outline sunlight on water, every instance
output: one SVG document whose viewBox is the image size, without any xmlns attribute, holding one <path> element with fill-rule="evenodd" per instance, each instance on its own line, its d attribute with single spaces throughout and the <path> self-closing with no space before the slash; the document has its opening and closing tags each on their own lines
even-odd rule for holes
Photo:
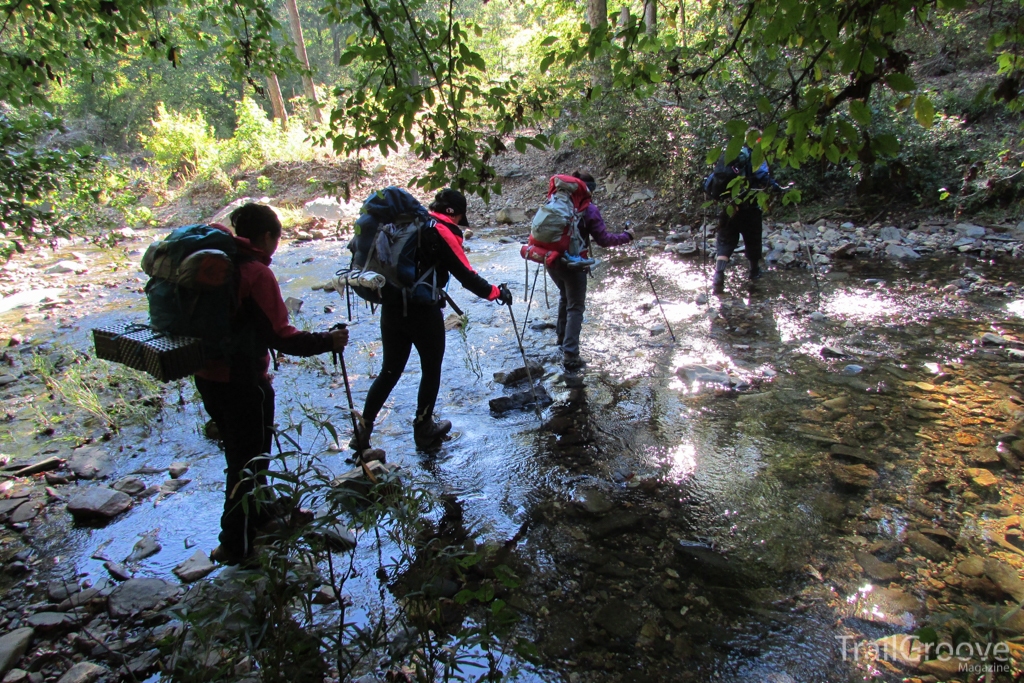
<svg viewBox="0 0 1024 683">
<path fill-rule="evenodd" d="M 896 303 L 890 299 L 882 296 L 879 292 L 866 293 L 852 292 L 845 292 L 839 294 L 823 305 L 824 313 L 846 320 L 867 321 L 878 317 L 883 314 L 896 312 Z"/>
<path fill-rule="evenodd" d="M 1008 313 L 1015 315 L 1019 317 L 1024 317 L 1024 299 L 1018 299 L 1007 304 L 1006 309 Z"/>
</svg>

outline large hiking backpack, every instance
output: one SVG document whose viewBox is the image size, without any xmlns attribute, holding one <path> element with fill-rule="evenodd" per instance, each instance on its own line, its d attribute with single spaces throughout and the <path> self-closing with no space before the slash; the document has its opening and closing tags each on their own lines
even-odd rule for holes
<svg viewBox="0 0 1024 683">
<path fill-rule="evenodd" d="M 233 236 L 227 232 L 202 223 L 178 228 L 162 241 L 153 243 L 146 251 L 142 261 L 143 271 L 151 277 L 145 288 L 149 304 L 150 327 L 161 335 L 200 338 L 205 359 L 227 358 L 241 348 L 241 335 L 232 335 L 232 320 L 236 307 L 237 284 L 236 269 L 237 248 Z"/>
<path fill-rule="evenodd" d="M 422 230 L 431 224 L 429 213 L 412 195 L 402 188 L 390 186 L 370 195 L 364 202 L 361 215 L 355 225 L 355 234 L 348 246 L 353 255 L 350 269 L 339 271 L 338 275 L 357 295 L 373 304 L 381 304 L 384 287 L 391 287 L 402 294 L 404 304 L 438 304 L 442 295 L 437 284 L 436 268 L 432 265 L 420 273 L 419 252 Z"/>
<path fill-rule="evenodd" d="M 590 192 L 584 181 L 571 176 L 557 175 L 551 177 L 546 202 L 538 210 L 533 219 L 528 244 L 521 247 L 522 258 L 551 266 L 563 255 L 575 258 L 587 258 L 586 246 L 579 229 L 584 210 L 590 203 Z"/>
<path fill-rule="evenodd" d="M 734 179 L 742 175 L 749 176 L 750 154 L 749 150 L 744 146 L 736 158 L 727 164 L 724 152 L 720 155 L 712 171 L 704 181 L 704 191 L 711 199 L 718 200 L 728 199 L 731 195 L 730 184 Z"/>
</svg>

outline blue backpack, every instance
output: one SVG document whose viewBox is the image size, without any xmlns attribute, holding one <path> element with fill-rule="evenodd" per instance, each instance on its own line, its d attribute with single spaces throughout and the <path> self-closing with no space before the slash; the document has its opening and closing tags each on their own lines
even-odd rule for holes
<svg viewBox="0 0 1024 683">
<path fill-rule="evenodd" d="M 368 196 L 361 210 L 362 214 L 355 224 L 354 235 L 348 246 L 352 254 L 351 268 L 338 272 L 339 278 L 359 296 L 372 304 L 381 304 L 383 291 L 387 286 L 400 293 L 404 304 L 437 304 L 442 295 L 437 284 L 436 269 L 432 266 L 420 273 L 419 252 L 422 230 L 433 223 L 426 208 L 408 192 L 401 188 L 389 186 Z"/>
<path fill-rule="evenodd" d="M 148 301 L 151 327 L 163 335 L 193 337 L 202 340 L 204 359 L 227 358 L 243 347 L 245 334 L 233 334 L 232 321 L 237 305 L 237 247 L 232 234 L 204 224 L 197 224 L 178 228 L 163 240 L 152 244 L 147 250 L 142 261 L 143 271 L 151 277 L 145 288 Z"/>
</svg>

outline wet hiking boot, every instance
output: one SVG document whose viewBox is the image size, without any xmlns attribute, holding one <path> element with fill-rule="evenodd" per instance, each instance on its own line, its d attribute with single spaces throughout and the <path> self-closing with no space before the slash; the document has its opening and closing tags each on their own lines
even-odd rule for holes
<svg viewBox="0 0 1024 683">
<path fill-rule="evenodd" d="M 371 448 L 370 439 L 374 426 L 372 422 L 367 423 L 359 413 L 355 411 L 357 428 L 354 429 L 353 436 L 348 444 L 351 449 L 360 454 Z"/>
<path fill-rule="evenodd" d="M 579 354 L 569 353 L 568 352 L 563 354 L 563 367 L 567 370 L 575 370 L 583 368 L 586 364 L 586 363 Z"/>
<path fill-rule="evenodd" d="M 728 265 L 728 261 L 716 260 L 716 265 L 712 285 L 714 293 L 720 293 L 724 291 L 725 279 L 725 275 Z"/>
<path fill-rule="evenodd" d="M 229 566 L 239 566 L 244 569 L 252 569 L 259 566 L 259 558 L 255 551 L 251 552 L 247 555 L 243 555 L 232 551 L 226 548 L 222 545 L 219 545 L 211 551 L 209 557 L 214 562 Z"/>
<path fill-rule="evenodd" d="M 440 440 L 449 433 L 452 427 L 452 423 L 448 420 L 435 421 L 432 416 L 414 421 L 414 439 L 417 449 L 422 450 L 429 450 L 439 445 Z"/>
<path fill-rule="evenodd" d="M 759 263 L 755 263 L 750 266 L 749 277 L 750 281 L 754 281 L 760 278 L 762 274 Z"/>
</svg>

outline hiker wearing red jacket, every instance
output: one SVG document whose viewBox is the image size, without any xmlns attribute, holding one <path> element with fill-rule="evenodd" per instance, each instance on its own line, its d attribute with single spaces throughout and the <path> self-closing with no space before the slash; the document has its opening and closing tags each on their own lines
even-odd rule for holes
<svg viewBox="0 0 1024 683">
<path fill-rule="evenodd" d="M 453 427 L 449 420 L 434 420 L 434 410 L 440 385 L 442 364 L 445 348 L 445 330 L 441 304 L 416 304 L 404 301 L 399 289 L 388 286 L 381 290 L 382 299 L 380 324 L 383 355 L 381 371 L 368 391 L 358 430 L 349 445 L 359 454 L 370 448 L 370 438 L 376 417 L 403 373 L 413 347 L 418 351 L 421 373 L 413 430 L 416 447 L 421 450 L 434 450 Z M 418 253 L 418 273 L 434 265 L 438 288 L 444 289 L 452 275 L 468 290 L 479 297 L 505 305 L 513 300 L 507 287 L 492 285 L 472 269 L 462 247 L 463 239 L 462 227 L 468 226 L 466 197 L 455 189 L 446 189 L 438 193 L 429 207 L 431 221 L 421 232 Z"/>
<path fill-rule="evenodd" d="M 349 339 L 345 328 L 328 332 L 302 332 L 290 324 L 277 280 L 269 267 L 280 240 L 282 227 L 274 210 L 268 206 L 249 203 L 233 211 L 230 216 L 238 251 L 235 261 L 237 270 L 237 306 L 232 323 L 232 336 L 246 341 L 227 359 L 209 360 L 201 371 L 196 373 L 195 382 L 206 410 L 216 424 L 223 442 L 227 467 L 224 511 L 221 518 L 220 544 L 211 554 L 211 559 L 226 564 L 236 564 L 253 556 L 253 534 L 270 518 L 265 508 L 259 511 L 250 505 L 247 513 L 241 504 L 243 496 L 254 488 L 255 483 L 266 484 L 264 477 L 243 476 L 244 469 L 256 473 L 267 469 L 269 462 L 265 456 L 271 451 L 275 408 L 274 393 L 268 373 L 271 349 L 290 355 L 309 356 L 343 349 Z M 225 226 L 214 224 L 216 228 L 231 233 Z"/>
<path fill-rule="evenodd" d="M 559 292 L 558 318 L 556 328 L 557 342 L 563 353 L 563 364 L 566 369 L 576 369 L 585 365 L 580 355 L 580 337 L 585 309 L 588 268 L 571 268 L 560 259 L 556 259 L 546 268 Z M 633 240 L 633 234 L 628 228 L 622 233 L 609 233 L 600 211 L 588 196 L 579 227 L 580 233 L 588 249 L 592 240 L 602 247 L 620 246 Z M 586 183 L 588 195 L 592 195 L 596 188 L 596 181 L 589 173 L 578 171 L 571 176 Z"/>
</svg>

